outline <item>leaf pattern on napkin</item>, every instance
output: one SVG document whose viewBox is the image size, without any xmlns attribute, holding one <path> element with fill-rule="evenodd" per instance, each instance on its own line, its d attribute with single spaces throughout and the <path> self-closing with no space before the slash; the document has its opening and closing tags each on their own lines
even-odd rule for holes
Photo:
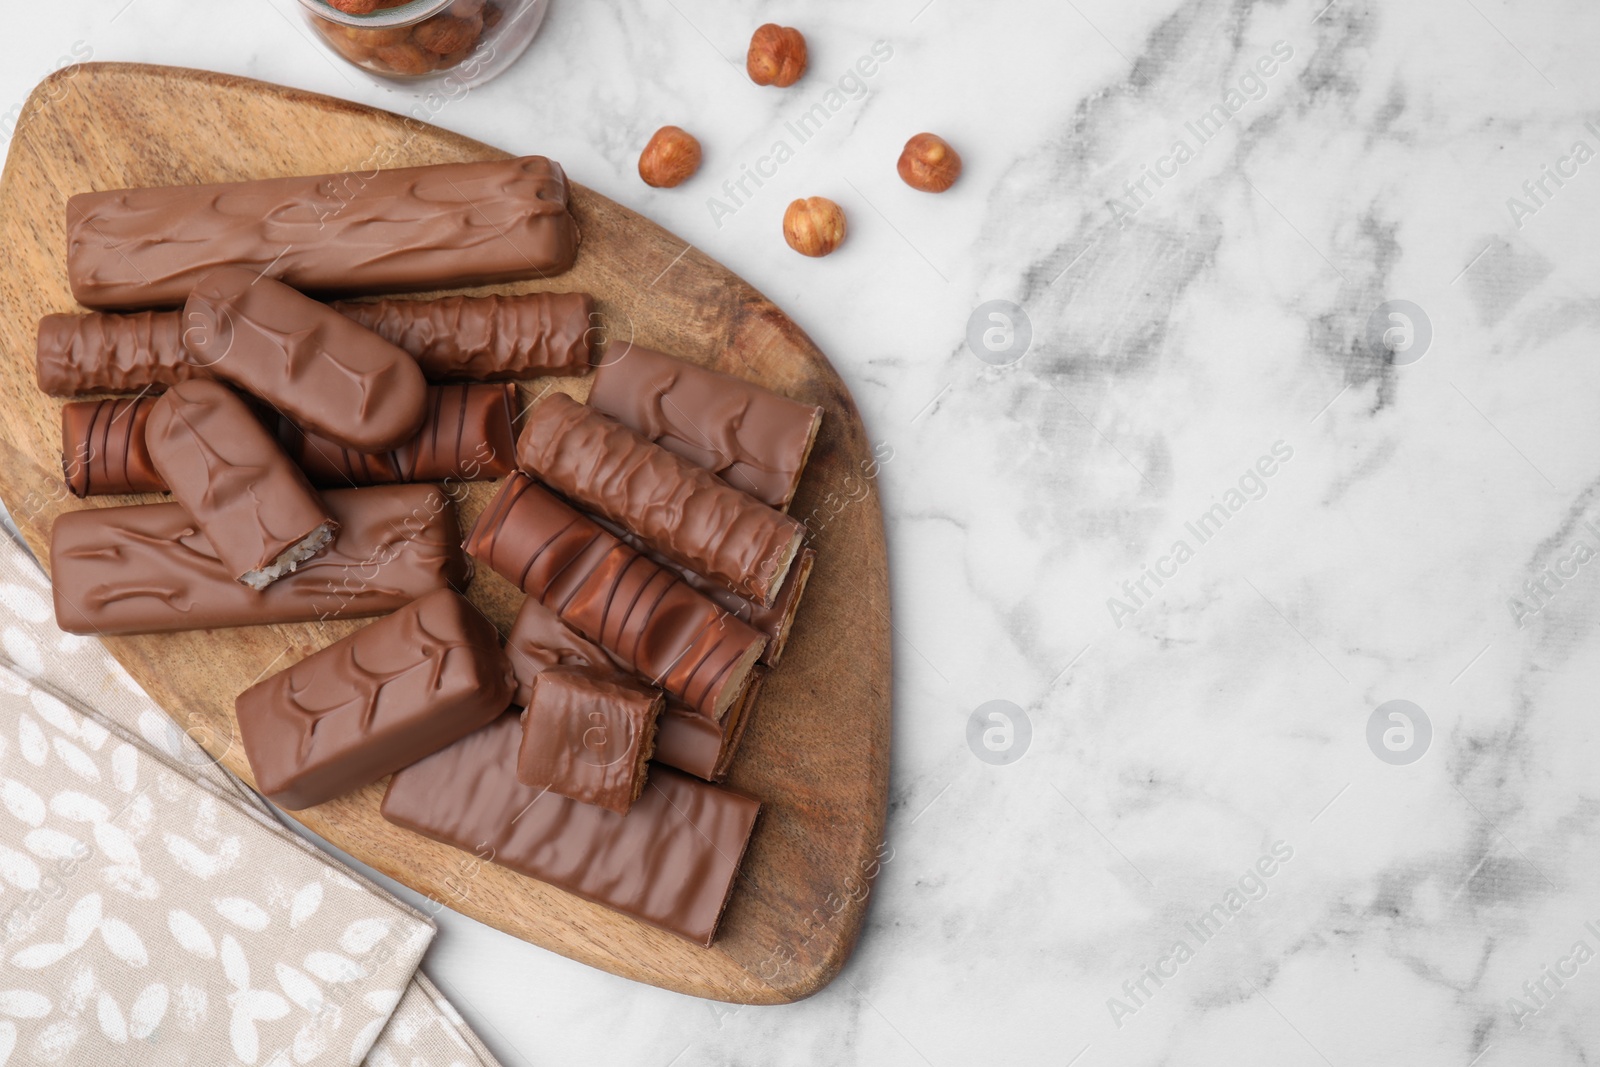
<svg viewBox="0 0 1600 1067">
<path fill-rule="evenodd" d="M 498 1067 L 498 1063 L 415 965 L 433 932 L 416 914 L 282 831 L 256 820 L 264 805 L 195 744 L 195 737 L 155 706 L 96 640 L 62 633 L 54 627 L 48 583 L 16 543 L 0 536 L 0 965 L 12 965 L 0 987 L 0 1065 L 106 1063 L 196 1067 L 248 1062 L 253 1032 L 255 1062 L 267 1066 L 368 1063 L 376 1067 Z M 315 952 L 315 965 L 340 981 L 319 980 L 306 965 Z M 84 714 L 74 703 L 93 706 L 101 719 Z"/>
</svg>

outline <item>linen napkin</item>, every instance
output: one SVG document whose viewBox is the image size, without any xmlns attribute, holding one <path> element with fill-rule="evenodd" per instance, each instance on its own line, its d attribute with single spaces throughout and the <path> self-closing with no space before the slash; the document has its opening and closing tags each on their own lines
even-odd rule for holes
<svg viewBox="0 0 1600 1067">
<path fill-rule="evenodd" d="M 307 844 L 276 821 L 264 800 L 214 761 L 134 683 L 96 639 L 63 634 L 54 625 L 47 580 L 26 551 L 8 537 L 0 542 L 0 1067 L 16 1052 L 21 1061 L 124 1064 L 365 1064 L 381 1067 L 496 1067 L 498 1063 L 417 967 L 434 930 L 426 918 Z"/>
</svg>

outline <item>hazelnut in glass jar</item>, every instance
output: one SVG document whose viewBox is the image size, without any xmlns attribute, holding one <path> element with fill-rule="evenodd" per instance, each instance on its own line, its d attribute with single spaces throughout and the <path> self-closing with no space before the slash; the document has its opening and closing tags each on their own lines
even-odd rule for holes
<svg viewBox="0 0 1600 1067">
<path fill-rule="evenodd" d="M 410 82 L 441 80 L 447 77 L 468 88 L 488 80 L 507 68 L 528 46 L 547 12 L 548 0 L 300 0 L 311 26 L 338 55 L 376 76 Z"/>
</svg>

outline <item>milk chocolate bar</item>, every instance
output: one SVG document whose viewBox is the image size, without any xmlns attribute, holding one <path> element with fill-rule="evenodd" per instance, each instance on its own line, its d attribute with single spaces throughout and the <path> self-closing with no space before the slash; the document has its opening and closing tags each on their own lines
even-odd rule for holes
<svg viewBox="0 0 1600 1067">
<path fill-rule="evenodd" d="M 510 383 L 437 385 L 428 387 L 424 419 L 420 432 L 397 450 L 378 453 L 358 452 L 313 433 L 305 432 L 287 418 L 278 421 L 278 439 L 316 487 L 360 486 L 400 482 L 493 480 L 504 476 L 515 468 L 513 419 L 517 404 L 516 386 Z"/>
<path fill-rule="evenodd" d="M 800 523 L 737 490 L 705 470 L 639 436 L 618 421 L 561 393 L 550 393 L 531 407 L 518 443 L 518 465 L 571 500 L 625 527 L 669 560 L 716 581 L 763 606 L 771 605 L 802 543 L 806 531 Z"/>
<path fill-rule="evenodd" d="M 776 668 L 787 645 L 799 607 L 816 561 L 815 549 L 806 548 L 796 557 L 771 605 L 763 606 L 743 597 L 721 585 L 652 551 L 638 536 L 608 520 L 590 516 L 600 525 L 626 544 L 678 574 L 689 585 L 706 596 L 719 606 L 766 636 L 768 641 L 759 662 Z"/>
<path fill-rule="evenodd" d="M 770 671 L 759 668 L 752 672 L 738 703 L 718 723 L 679 703 L 669 702 L 659 718 L 653 761 L 674 767 L 710 781 L 720 782 L 725 779 Z"/>
<path fill-rule="evenodd" d="M 243 401 L 223 384 L 199 379 L 174 386 L 152 406 L 146 430 L 146 443 L 155 469 L 236 579 L 259 591 L 330 544 L 338 527 L 301 472 L 254 417 Z"/>
<path fill-rule="evenodd" d="M 786 510 L 791 502 L 820 427 L 823 408 L 799 403 L 745 380 L 725 375 L 635 344 L 609 348 L 598 367 L 588 404 L 608 413 L 649 440 L 713 472 L 738 489 L 777 509 Z"/>
<path fill-rule="evenodd" d="M 583 293 L 532 293 L 508 296 L 450 297 L 434 300 L 380 300 L 369 303 L 339 302 L 333 308 L 411 354 L 429 380 L 510 381 L 546 375 L 583 375 L 590 369 L 590 337 L 593 327 L 593 298 Z M 49 395 L 66 396 L 160 389 L 189 378 L 213 376 L 209 368 L 193 361 L 182 346 L 182 310 L 122 314 L 101 313 L 48 315 L 39 322 L 35 368 L 40 389 Z"/>
<path fill-rule="evenodd" d="M 471 286 L 549 276 L 571 268 L 580 237 L 568 207 L 568 183 L 560 165 L 540 156 L 333 175 L 277 178 L 224 184 L 117 190 L 77 194 L 67 201 L 68 275 L 74 296 L 83 306 L 110 310 L 180 306 L 201 277 L 218 267 L 231 264 L 279 279 L 300 290 L 322 294 L 375 294 Z"/>
<path fill-rule="evenodd" d="M 541 672 L 522 716 L 523 734 L 516 773 L 520 782 L 625 815 L 644 788 L 649 760 L 655 747 L 658 717 L 665 701 L 662 694 L 623 677 L 605 677 L 580 668 L 557 668 Z"/>
<path fill-rule="evenodd" d="M 145 427 L 156 399 L 149 397 L 72 402 L 64 405 L 62 411 L 62 442 L 63 472 L 69 491 L 80 498 L 92 495 L 155 492 L 164 492 L 167 486 L 152 464 L 145 441 Z"/>
<path fill-rule="evenodd" d="M 516 397 L 513 384 L 429 386 L 427 412 L 421 432 L 400 449 L 381 453 L 360 453 L 301 430 L 287 419 L 269 411 L 270 424 L 276 426 L 278 440 L 316 488 L 335 488 L 404 482 L 494 480 L 514 470 L 514 432 L 512 422 Z M 166 492 L 167 486 L 151 464 L 142 429 L 157 396 L 72 402 L 63 406 L 63 464 L 70 490 L 80 497 L 115 493 Z"/>
<path fill-rule="evenodd" d="M 329 491 L 321 497 L 341 529 L 335 543 L 292 573 L 257 593 L 237 581 L 179 503 L 163 503 L 72 511 L 57 517 L 52 533 L 50 570 L 58 625 L 69 633 L 109 635 L 160 632 L 363 617 L 390 612 L 429 592 L 448 586 L 464 589 L 471 572 L 460 550 L 455 504 L 435 485 L 408 485 Z"/>
<path fill-rule="evenodd" d="M 639 799 L 625 816 L 521 784 L 515 770 L 523 730 L 514 712 L 394 775 L 380 809 L 388 821 L 702 945 L 711 946 L 759 813 L 759 801 L 666 768 L 655 767 Z"/>
<path fill-rule="evenodd" d="M 225 267 L 205 275 L 190 294 L 184 310 L 183 344 L 193 360 L 208 367 L 211 373 L 266 401 L 301 426 L 348 447 L 364 451 L 380 451 L 401 446 L 418 432 L 425 413 L 426 383 L 414 359 L 374 333 L 282 283 L 239 268 Z"/>
<path fill-rule="evenodd" d="M 735 700 L 766 642 L 758 632 L 720 609 L 665 568 L 646 559 L 519 472 L 510 474 L 467 538 L 467 551 L 547 606 L 577 632 L 600 645 L 626 669 L 718 720 Z"/>
<path fill-rule="evenodd" d="M 455 296 L 431 300 L 385 299 L 369 302 L 337 302 L 332 307 L 413 355 L 431 380 L 509 381 L 545 375 L 586 375 L 591 367 L 591 336 L 595 327 L 593 298 L 587 293 L 532 293 L 519 295 Z"/>
<path fill-rule="evenodd" d="M 40 390 L 51 396 L 77 396 L 100 392 L 131 393 L 154 387 L 167 387 L 191 378 L 210 376 L 191 361 L 181 344 L 181 311 L 124 314 L 50 314 L 39 320 L 36 343 L 36 376 Z"/>
<path fill-rule="evenodd" d="M 361 788 L 431 754 L 489 723 L 503 712 L 514 684 L 494 627 L 481 612 L 453 590 L 441 588 L 240 692 L 235 704 L 242 742 L 259 790 L 280 807 L 299 811 Z"/>
<path fill-rule="evenodd" d="M 708 780 L 719 780 L 726 774 L 753 709 L 764 671 L 753 671 L 745 691 L 719 720 L 691 708 L 675 698 L 669 698 L 658 719 L 653 759 Z M 511 703 L 525 708 L 532 700 L 536 679 L 550 669 L 582 670 L 604 678 L 625 679 L 629 677 L 601 647 L 577 634 L 534 598 L 524 600 L 504 645 L 518 684 Z"/>
</svg>

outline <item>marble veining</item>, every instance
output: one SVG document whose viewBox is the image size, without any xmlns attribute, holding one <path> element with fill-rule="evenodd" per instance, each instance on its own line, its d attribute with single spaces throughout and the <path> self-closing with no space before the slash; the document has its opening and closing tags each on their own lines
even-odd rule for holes
<svg viewBox="0 0 1600 1067">
<path fill-rule="evenodd" d="M 1595 691 L 1600 679 L 1600 363 L 1598 9 L 1575 0 L 1077 0 L 903 1 L 555 3 L 537 43 L 510 73 L 465 97 L 433 100 L 376 85 L 314 45 L 287 0 L 253 0 L 225 14 L 175 0 L 123 0 L 12 13 L 13 61 L 0 67 L 0 115 L 63 56 L 207 66 L 349 97 L 419 116 L 513 150 L 549 153 L 577 179 L 653 217 L 748 278 L 797 319 L 837 363 L 882 448 L 897 630 L 895 760 L 887 855 L 859 950 L 839 981 L 810 1001 L 771 1010 L 705 1004 L 594 972 L 445 913 L 426 968 L 507 1064 L 1282 1064 L 1584 1064 L 1600 1053 Z M 767 19 L 803 28 L 812 71 L 789 91 L 754 88 L 741 71 L 750 29 Z M 850 239 L 828 260 L 806 261 L 781 245 L 783 205 L 807 194 L 836 198 L 850 216 Z M 638 149 L 665 122 L 693 130 L 707 150 L 701 175 L 676 190 L 649 190 L 634 173 Z M 952 192 L 932 197 L 901 185 L 893 164 L 904 139 L 925 128 L 949 138 L 968 165 Z M 833 88 L 840 106 L 802 141 L 790 124 Z M 870 79 L 840 84 L 860 57 L 884 53 Z M 763 156 L 776 176 L 726 193 Z"/>
</svg>

